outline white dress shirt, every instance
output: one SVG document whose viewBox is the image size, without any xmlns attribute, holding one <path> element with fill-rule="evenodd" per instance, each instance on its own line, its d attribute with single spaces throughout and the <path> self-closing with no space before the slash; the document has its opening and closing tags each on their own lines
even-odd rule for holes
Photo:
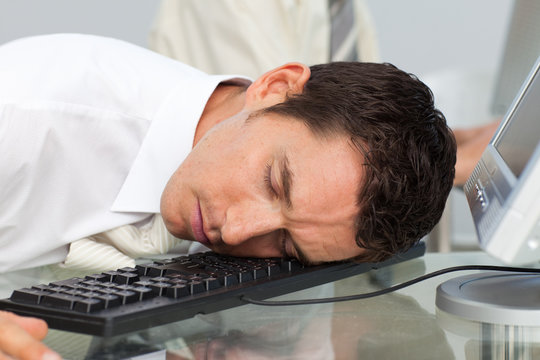
<svg viewBox="0 0 540 360">
<path fill-rule="evenodd" d="M 68 243 L 124 225 L 145 221 L 159 211 L 161 193 L 170 176 L 190 152 L 197 123 L 209 97 L 220 82 L 235 76 L 209 76 L 188 66 L 142 48 L 117 40 L 88 35 L 62 34 L 22 39 L 0 46 L 0 272 L 64 261 Z"/>
</svg>

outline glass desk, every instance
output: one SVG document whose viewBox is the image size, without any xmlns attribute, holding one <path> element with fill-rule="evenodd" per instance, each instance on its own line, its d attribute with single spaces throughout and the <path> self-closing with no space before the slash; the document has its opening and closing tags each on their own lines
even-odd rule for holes
<svg viewBox="0 0 540 360">
<path fill-rule="evenodd" d="M 430 279 L 394 293 L 369 299 L 330 304 L 277 307 L 247 305 L 208 315 L 200 315 L 191 319 L 117 337 L 105 338 L 51 330 L 44 342 L 67 359 L 249 359 L 490 359 L 495 358 L 518 359 L 534 359 L 540 357 L 540 323 L 538 328 L 495 325 L 464 320 L 437 310 L 435 304 L 436 288 L 444 280 L 474 272 L 457 272 Z M 478 264 L 502 265 L 483 252 L 462 253 L 428 253 L 424 257 L 332 283 L 280 297 L 275 299 L 299 299 L 348 295 L 372 291 L 411 279 L 425 273 L 457 265 Z M 0 297 L 8 297 L 14 288 L 75 276 L 52 266 L 0 275 Z"/>
</svg>

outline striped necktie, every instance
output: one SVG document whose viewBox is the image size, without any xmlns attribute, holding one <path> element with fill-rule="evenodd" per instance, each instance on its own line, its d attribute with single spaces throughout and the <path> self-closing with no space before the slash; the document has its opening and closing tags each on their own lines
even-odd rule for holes
<svg viewBox="0 0 540 360">
<path fill-rule="evenodd" d="M 357 41 L 357 36 L 354 21 L 354 6 L 352 0 L 329 0 L 329 8 L 331 24 L 330 45 L 330 61 L 358 61 L 358 55 L 356 43 Z"/>
</svg>

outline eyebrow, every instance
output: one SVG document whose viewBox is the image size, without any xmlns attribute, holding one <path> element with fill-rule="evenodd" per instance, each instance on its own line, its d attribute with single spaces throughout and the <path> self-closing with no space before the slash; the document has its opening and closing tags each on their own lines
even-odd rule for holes
<svg viewBox="0 0 540 360">
<path fill-rule="evenodd" d="M 293 174 L 289 167 L 289 162 L 288 157 L 285 151 L 284 151 L 280 160 L 281 183 L 283 190 L 285 201 L 288 209 L 291 210 L 293 209 L 293 205 L 291 199 L 291 193 L 293 185 Z M 305 265 L 312 265 L 316 263 L 309 259 L 289 233 L 287 231 L 287 236 L 296 252 L 298 260 Z"/>
<path fill-rule="evenodd" d="M 283 189 L 284 196 L 286 203 L 287 207 L 289 210 L 293 209 L 293 205 L 291 199 L 291 193 L 293 185 L 293 176 L 290 170 L 289 165 L 289 161 L 286 153 L 283 153 L 280 163 L 281 171 L 281 182 Z"/>
</svg>

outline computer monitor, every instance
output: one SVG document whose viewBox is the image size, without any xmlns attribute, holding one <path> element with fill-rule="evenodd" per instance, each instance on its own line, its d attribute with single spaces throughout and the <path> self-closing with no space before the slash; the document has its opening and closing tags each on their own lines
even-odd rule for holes
<svg viewBox="0 0 540 360">
<path fill-rule="evenodd" d="M 526 264 L 540 260 L 540 147 L 540 63 L 539 58 L 509 109 L 495 135 L 484 152 L 473 173 L 465 184 L 464 189 L 474 221 L 481 249 L 509 264 Z"/>
<path fill-rule="evenodd" d="M 473 218 L 481 248 L 493 256 L 507 263 L 516 265 L 537 263 L 540 259 L 540 58 L 539 57 L 473 172 L 464 187 Z M 459 277 L 448 281 L 438 286 L 436 304 L 439 309 L 449 313 L 470 319 L 490 323 L 499 323 L 513 325 L 537 326 L 540 322 L 540 275 L 528 273 L 497 273 L 490 272 Z"/>
</svg>

